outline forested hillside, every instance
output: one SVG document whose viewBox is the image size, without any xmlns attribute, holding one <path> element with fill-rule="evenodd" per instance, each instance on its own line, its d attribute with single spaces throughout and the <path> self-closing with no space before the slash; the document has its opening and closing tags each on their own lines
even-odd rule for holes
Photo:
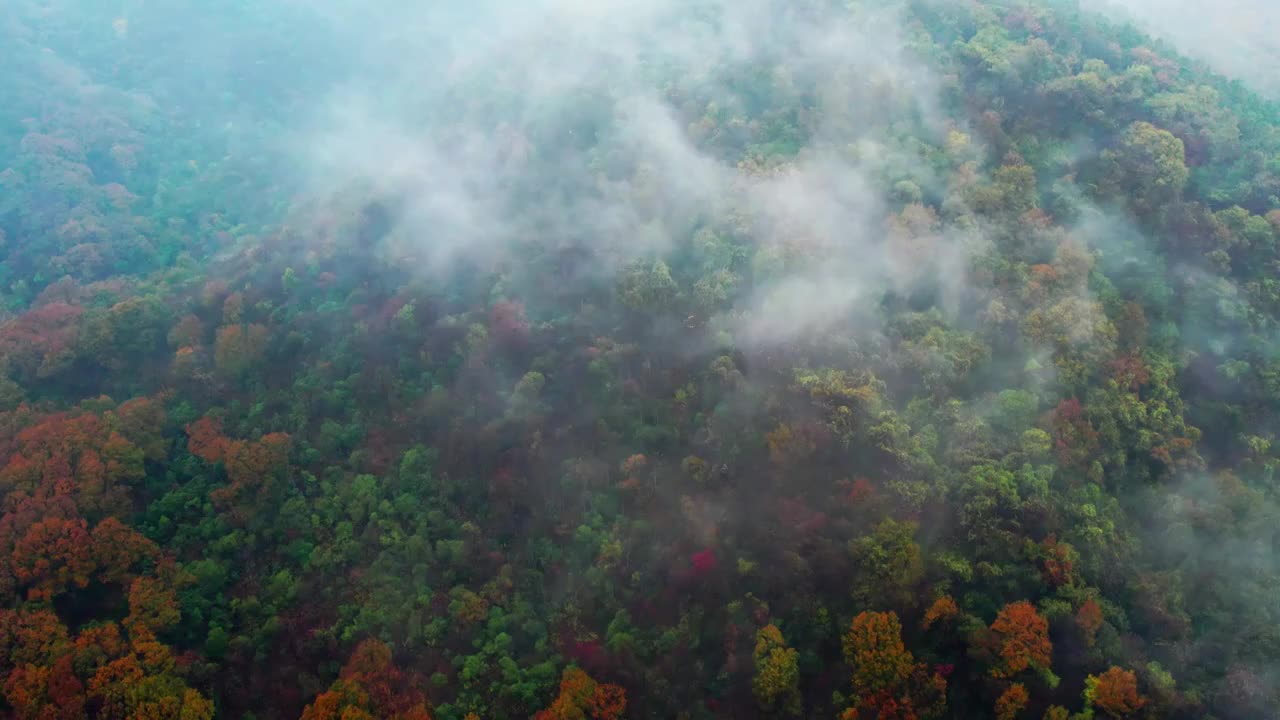
<svg viewBox="0 0 1280 720">
<path fill-rule="evenodd" d="M 17 719 L 612 720 L 631 718 L 1045 719 L 1275 717 L 1280 692 L 1280 108 L 1136 30 L 1062 0 L 535 0 L 528 2 L 13 0 L 0 16 L 0 715 Z"/>
</svg>

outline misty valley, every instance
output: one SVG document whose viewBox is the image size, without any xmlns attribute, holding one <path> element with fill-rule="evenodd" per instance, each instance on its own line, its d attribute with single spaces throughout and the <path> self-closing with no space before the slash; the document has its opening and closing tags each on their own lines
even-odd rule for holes
<svg viewBox="0 0 1280 720">
<path fill-rule="evenodd" d="M 1215 8 L 1176 0 L 232 0 L 9 0 L 0 14 L 0 717 L 18 720 L 577 720 L 761 718 L 856 720 L 1263 720 L 1280 716 L 1280 119 L 1269 1 L 1230 0 Z"/>
</svg>

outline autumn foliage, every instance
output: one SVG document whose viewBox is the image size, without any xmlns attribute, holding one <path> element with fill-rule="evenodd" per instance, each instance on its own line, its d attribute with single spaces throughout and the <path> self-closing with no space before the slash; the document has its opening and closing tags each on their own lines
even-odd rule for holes
<svg viewBox="0 0 1280 720">
<path fill-rule="evenodd" d="M 755 669 L 752 685 L 753 693 L 760 707 L 766 711 L 778 711 L 797 717 L 801 711 L 801 700 L 799 689 L 798 651 L 787 647 L 780 630 L 772 624 L 761 629 L 758 633 L 753 654 Z"/>
<path fill-rule="evenodd" d="M 1005 606 L 990 627 L 999 660 L 997 665 L 991 669 L 991 676 L 998 678 L 1010 678 L 1031 667 L 1048 668 L 1051 660 L 1052 645 L 1048 636 L 1048 623 L 1029 602 L 1019 601 Z"/>
<path fill-rule="evenodd" d="M 221 326 L 217 331 L 214 347 L 214 361 L 216 369 L 229 376 L 235 376 L 245 372 L 261 359 L 265 352 L 270 338 L 270 332 L 265 325 L 256 324 L 234 324 Z"/>
<path fill-rule="evenodd" d="M 937 717 L 945 708 L 946 680 L 940 673 L 930 671 L 927 665 L 915 662 L 913 654 L 906 649 L 901 637 L 902 626 L 895 612 L 863 612 L 854 618 L 842 641 L 845 661 L 853 669 L 854 710 L 865 711 L 879 718 L 916 718 Z"/>
<path fill-rule="evenodd" d="M 905 649 L 901 636 L 902 627 L 896 613 L 863 612 L 855 617 L 843 641 L 845 661 L 853 670 L 853 684 L 856 692 L 862 697 L 873 696 L 902 685 L 911 674 L 914 663 L 913 655 Z"/>
<path fill-rule="evenodd" d="M 1055 587 L 1073 583 L 1075 579 L 1075 567 L 1077 554 L 1072 546 L 1066 543 L 1058 541 L 1056 537 L 1050 535 L 1041 545 L 1043 569 L 1041 573 L 1048 584 Z"/>
<path fill-rule="evenodd" d="M 1088 418 L 1081 402 L 1074 397 L 1061 402 L 1054 412 L 1053 423 L 1055 446 L 1059 462 L 1065 467 L 1083 470 L 1097 455 L 1099 448 L 1099 434 L 1094 428 Z"/>
<path fill-rule="evenodd" d="M 1093 598 L 1089 598 L 1084 601 L 1076 612 L 1075 619 L 1077 625 L 1085 638 L 1088 645 L 1092 646 L 1095 642 L 1097 633 L 1102 627 L 1104 620 L 1101 607 Z"/>
<path fill-rule="evenodd" d="M 626 707 L 625 691 L 619 685 L 598 683 L 579 668 L 571 667 L 563 672 L 558 695 L 551 705 L 534 716 L 534 720 L 617 720 L 622 717 Z"/>
<path fill-rule="evenodd" d="M 958 615 L 959 609 L 952 597 L 948 595 L 940 597 L 927 609 L 923 620 L 922 625 L 926 630 L 931 628 L 935 623 L 944 622 L 953 618 Z"/>
<path fill-rule="evenodd" d="M 259 720 L 538 720 L 787 718 L 1068 720 L 1269 718 L 1280 705 L 1273 541 L 1280 512 L 1280 105 L 1175 54 L 1176 47 L 1080 3 L 1052 0 L 836 2 L 549 3 L 481 38 L 455 32 L 487 3 L 421 2 L 422 23 L 386 28 L 404 13 L 359 11 L 353 24 L 304 3 L 11 1 L 0 12 L 0 574 L 0 719 Z M 337 88 L 337 128 L 301 128 L 307 105 Z M 368 124 L 362 99 L 409 116 Z"/>
<path fill-rule="evenodd" d="M 430 720 L 426 698 L 411 677 L 394 665 L 390 648 L 377 640 L 366 640 L 358 645 L 336 681 L 304 709 L 300 720 Z"/>
<path fill-rule="evenodd" d="M 52 302 L 24 313 L 18 318 L 0 328 L 0 360 L 5 365 L 18 370 L 26 377 L 46 377 L 65 369 L 73 358 L 74 345 L 80 330 L 80 320 L 84 313 L 84 307 L 64 302 Z"/>
<path fill-rule="evenodd" d="M 995 712 L 996 720 L 1014 720 L 1020 711 L 1025 708 L 1029 700 L 1029 694 L 1025 686 L 1019 682 L 1010 685 L 998 699 L 995 706 Z"/>
<path fill-rule="evenodd" d="M 213 491 L 210 496 L 219 506 L 229 508 L 235 517 L 242 520 L 253 513 L 255 502 L 269 497 L 288 466 L 288 455 L 291 445 L 290 437 L 282 433 L 267 434 L 257 440 L 236 440 L 223 435 L 221 425 L 216 419 L 206 417 L 186 426 L 190 453 L 210 463 L 220 463 L 225 468 L 229 482 L 226 486 Z"/>
<path fill-rule="evenodd" d="M 214 705 L 176 675 L 178 667 L 169 649 L 157 641 L 147 629 L 140 626 L 126 636 L 113 622 L 85 628 L 73 641 L 61 621 L 49 611 L 0 612 L 0 637 L 8 641 L 0 645 L 0 661 L 12 669 L 4 680 L 3 697 L 19 718 L 81 718 L 86 716 L 119 720 L 138 718 L 163 718 L 177 720 L 211 720 Z"/>
<path fill-rule="evenodd" d="M 0 584 L 15 601 L 25 597 L 30 602 L 0 611 L 0 667 L 4 667 L 3 698 L 18 718 L 176 718 L 202 720 L 212 717 L 213 704 L 182 681 L 170 650 L 155 637 L 178 623 L 181 617 L 174 583 L 181 575 L 155 544 L 115 516 L 130 510 L 134 485 L 144 476 L 146 459 L 159 459 L 165 451 L 157 433 L 162 413 L 154 400 L 136 400 L 113 408 L 39 416 L 20 413 L 7 418 L 24 426 L 5 440 L 8 461 L 0 470 L 0 487 L 6 491 L 0 523 Z M 117 588 L 127 599 L 128 611 L 123 630 L 114 622 L 87 625 L 73 636 L 60 616 L 45 605 L 90 587 Z M 91 612 L 102 591 L 78 596 L 79 612 Z"/>
<path fill-rule="evenodd" d="M 124 512 L 130 507 L 130 489 L 144 476 L 144 460 L 159 456 L 154 414 L 157 405 L 148 401 L 133 401 L 107 413 L 69 412 L 34 418 L 7 441 L 0 439 L 0 451 L 8 461 L 0 469 L 0 489 L 6 492 L 3 501 L 6 509 L 12 509 L 27 498 L 45 500 L 59 496 L 72 498 L 83 517 L 94 520 Z"/>
<path fill-rule="evenodd" d="M 1086 698 L 1096 708 L 1112 718 L 1122 718 L 1129 717 L 1141 710 L 1148 700 L 1138 692 L 1135 672 L 1114 666 L 1098 676 L 1089 675 L 1086 682 Z"/>
</svg>

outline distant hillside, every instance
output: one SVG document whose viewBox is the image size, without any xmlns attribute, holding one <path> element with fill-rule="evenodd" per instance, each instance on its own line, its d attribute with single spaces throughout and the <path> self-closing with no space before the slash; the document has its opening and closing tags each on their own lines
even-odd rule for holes
<svg viewBox="0 0 1280 720">
<path fill-rule="evenodd" d="M 1280 4 L 1270 0 L 1226 0 L 1210 3 L 1199 0 L 1085 0 L 1084 5 L 1116 12 L 1142 26 L 1145 30 L 1170 42 L 1190 56 L 1207 62 L 1217 71 L 1243 81 L 1255 90 L 1273 98 L 1280 97 L 1280 10 Z"/>
</svg>

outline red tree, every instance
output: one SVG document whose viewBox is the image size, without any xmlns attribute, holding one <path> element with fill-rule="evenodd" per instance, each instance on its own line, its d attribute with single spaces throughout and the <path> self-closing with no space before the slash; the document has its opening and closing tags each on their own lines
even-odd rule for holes
<svg viewBox="0 0 1280 720">
<path fill-rule="evenodd" d="M 82 307 L 61 302 L 53 302 L 30 310 L 4 326 L 0 331 L 0 359 L 7 360 L 10 367 L 29 377 L 50 375 L 68 366 L 72 358 L 72 349 L 79 331 L 80 320 L 85 311 Z"/>
<path fill-rule="evenodd" d="M 522 304 L 509 302 L 501 302 L 494 305 L 490 312 L 489 330 L 491 335 L 498 343 L 511 348 L 523 348 L 528 342 L 530 331 L 530 326 L 525 314 L 525 309 Z"/>
<path fill-rule="evenodd" d="M 991 669 L 991 676 L 998 678 L 1009 678 L 1030 667 L 1048 668 L 1051 661 L 1052 645 L 1048 636 L 1048 623 L 1029 602 L 1021 601 L 1004 606 L 990 628 L 999 658 L 998 664 Z"/>
<path fill-rule="evenodd" d="M 89 534 L 84 519 L 67 519 L 52 517 L 32 524 L 14 546 L 11 561 L 14 575 L 21 585 L 28 588 L 28 597 L 35 600 L 51 599 L 73 585 L 82 588 L 87 586 L 96 567 L 91 551 Z"/>
<path fill-rule="evenodd" d="M 1096 456 L 1100 449 L 1099 433 L 1093 428 L 1079 400 L 1074 397 L 1060 403 L 1054 412 L 1053 426 L 1055 445 L 1059 461 L 1063 466 L 1081 470 L 1087 468 L 1089 464 Z"/>
<path fill-rule="evenodd" d="M 188 437 L 188 450 L 194 455 L 210 463 L 222 462 L 226 456 L 227 448 L 231 441 L 222 434 L 221 423 L 216 419 L 207 416 L 185 426 Z"/>
<path fill-rule="evenodd" d="M 327 691 L 318 696 L 302 713 L 301 720 L 353 720 L 359 718 L 376 718 L 388 720 L 430 720 L 425 696 L 404 672 L 394 665 L 390 648 L 377 640 L 366 640 L 356 647 L 339 677 Z"/>
<path fill-rule="evenodd" d="M 1029 695 L 1025 686 L 1020 683 L 1014 683 L 1007 688 L 997 701 L 995 707 L 995 713 L 997 720 L 1014 720 L 1019 712 L 1026 707 L 1029 700 Z"/>
<path fill-rule="evenodd" d="M 1077 625 L 1081 630 L 1089 646 L 1093 646 L 1096 636 L 1104 621 L 1101 606 L 1092 598 L 1087 598 L 1077 611 L 1075 618 Z"/>
<path fill-rule="evenodd" d="M 541 711 L 534 716 L 534 720 L 616 720 L 622 716 L 626 706 L 625 692 L 620 686 L 598 683 L 580 669 L 571 667 L 564 671 L 558 696 L 548 708 Z"/>
<path fill-rule="evenodd" d="M 229 375 L 236 375 L 246 372 L 260 361 L 266 350 L 270 337 L 270 330 L 265 326 L 257 323 L 244 325 L 239 324 L 225 325 L 217 330 L 214 347 L 214 365 L 219 371 Z"/>
<path fill-rule="evenodd" d="M 52 610 L 42 609 L 0 610 L 0 666 L 15 667 L 28 664 L 47 665 L 72 645 L 66 627 Z"/>
<path fill-rule="evenodd" d="M 1123 718 L 1137 713 L 1146 703 L 1146 699 L 1138 693 L 1135 673 L 1114 666 L 1099 676 L 1088 676 L 1086 688 L 1086 695 L 1094 706 L 1113 718 Z"/>
<path fill-rule="evenodd" d="M 242 520 L 252 515 L 262 504 L 263 496 L 273 489 L 287 468 L 291 439 L 287 434 L 279 433 L 268 434 L 256 441 L 231 439 L 222 435 L 220 422 L 207 417 L 187 425 L 189 451 L 207 462 L 224 464 L 229 482 L 226 486 L 212 491 L 211 497 L 217 504 L 232 511 L 233 515 Z"/>
<path fill-rule="evenodd" d="M 141 561 L 158 558 L 160 549 L 151 541 L 113 517 L 105 520 L 93 529 L 91 541 L 98 580 L 105 583 L 125 583 L 133 579 L 132 571 Z"/>
</svg>

